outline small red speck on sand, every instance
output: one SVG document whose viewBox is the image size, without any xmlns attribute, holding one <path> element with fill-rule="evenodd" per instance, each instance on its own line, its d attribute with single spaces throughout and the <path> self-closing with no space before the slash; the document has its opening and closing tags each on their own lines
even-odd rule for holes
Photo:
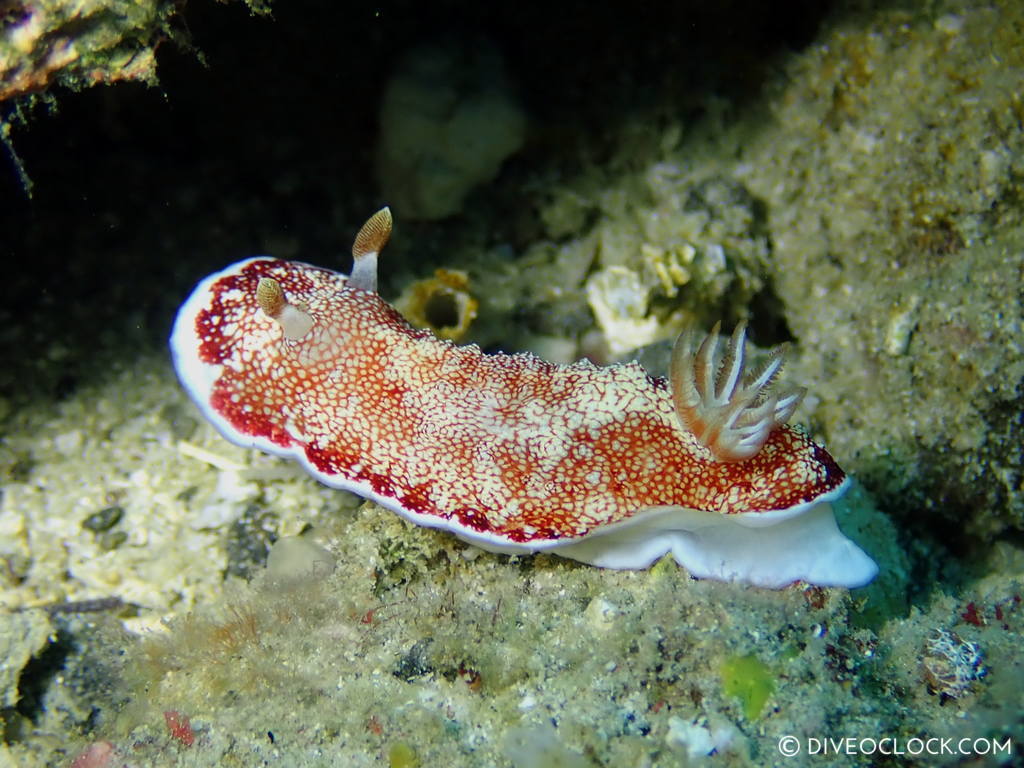
<svg viewBox="0 0 1024 768">
<path fill-rule="evenodd" d="M 74 759 L 70 764 L 70 768 L 103 768 L 107 766 L 114 752 L 114 747 L 110 742 L 104 741 L 100 741 L 92 744 Z"/>
<path fill-rule="evenodd" d="M 972 625 L 980 627 L 984 625 L 984 620 L 980 615 L 976 606 L 973 602 L 967 604 L 965 611 L 961 614 L 961 618 Z"/>
<path fill-rule="evenodd" d="M 174 710 L 164 711 L 165 721 L 172 737 L 180 742 L 185 746 L 190 746 L 194 743 L 195 735 L 188 717 Z"/>
<path fill-rule="evenodd" d="M 367 729 L 375 735 L 380 736 L 383 732 L 383 727 L 376 715 L 371 715 L 367 722 Z"/>
</svg>

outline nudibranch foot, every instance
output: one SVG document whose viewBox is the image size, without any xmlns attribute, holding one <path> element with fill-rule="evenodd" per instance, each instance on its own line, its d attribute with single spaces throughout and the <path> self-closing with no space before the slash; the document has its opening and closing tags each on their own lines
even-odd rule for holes
<svg viewBox="0 0 1024 768">
<path fill-rule="evenodd" d="M 716 323 L 710 334 L 702 339 L 696 329 L 684 330 L 677 339 L 672 352 L 670 373 L 675 409 L 682 423 L 719 461 L 740 461 L 756 455 L 773 431 L 789 420 L 806 391 L 801 388 L 772 393 L 772 385 L 783 364 L 785 345 L 774 350 L 759 371 L 745 373 L 745 322 L 739 322 L 727 346 L 724 358 L 719 360 L 720 324 Z"/>
<path fill-rule="evenodd" d="M 244 260 L 202 280 L 178 312 L 170 344 L 179 379 L 205 416 L 232 442 L 297 460 L 317 481 L 359 494 L 420 525 L 444 529 L 486 550 L 511 553 L 550 552 L 607 568 L 642 568 L 669 552 L 695 576 L 777 587 L 796 581 L 853 588 L 869 582 L 878 569 L 836 526 L 831 505 L 848 487 L 846 475 L 825 449 L 786 423 L 801 394 L 772 392 L 772 382 L 782 363 L 778 354 L 752 376 L 744 373 L 744 326 L 738 327 L 720 360 L 717 331 L 703 341 L 688 332 L 676 344 L 670 381 L 650 375 L 637 363 L 600 367 L 587 362 L 556 366 L 529 354 L 487 355 L 474 345 L 460 347 L 413 328 L 376 293 L 377 256 L 391 232 L 391 213 L 386 207 L 371 217 L 355 239 L 352 277 L 310 265 L 265 257 Z"/>
<path fill-rule="evenodd" d="M 601 567 L 642 570 L 668 553 L 694 577 L 751 584 L 768 588 L 781 588 L 799 581 L 821 586 L 859 587 L 869 583 L 878 573 L 875 562 L 839 531 L 830 503 L 817 501 L 803 509 L 789 510 L 786 514 L 748 513 L 732 516 L 676 507 L 652 509 L 637 517 L 637 522 L 618 531 L 597 534 L 547 551 Z M 846 491 L 845 484 L 835 496 Z"/>
</svg>

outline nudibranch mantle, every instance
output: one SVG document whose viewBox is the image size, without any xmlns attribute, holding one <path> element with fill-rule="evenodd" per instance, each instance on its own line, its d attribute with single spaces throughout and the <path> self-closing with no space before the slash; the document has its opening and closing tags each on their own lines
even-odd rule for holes
<svg viewBox="0 0 1024 768">
<path fill-rule="evenodd" d="M 298 460 L 321 483 L 360 494 L 420 525 L 445 529 L 486 550 L 509 553 L 550 552 L 609 568 L 643 568 L 669 552 L 694 576 L 779 588 L 798 580 L 820 585 L 854 587 L 868 583 L 878 571 L 874 562 L 838 530 L 830 504 L 847 490 L 848 479 L 829 454 L 800 431 L 784 423 L 800 394 L 767 398 L 764 394 L 780 363 L 770 363 L 750 387 L 742 386 L 742 328 L 736 332 L 725 363 L 717 361 L 717 336 L 693 356 L 688 340 L 678 342 L 671 381 L 649 375 L 637 362 L 600 368 L 587 361 L 555 366 L 527 353 L 486 355 L 475 345 L 460 347 L 413 328 L 376 293 L 376 256 L 390 232 L 390 213 L 384 208 L 361 230 L 353 251 L 357 261 L 351 277 L 310 265 L 260 256 L 241 261 L 201 281 L 178 313 L 170 341 L 175 367 L 188 393 L 218 430 L 233 443 Z"/>
</svg>

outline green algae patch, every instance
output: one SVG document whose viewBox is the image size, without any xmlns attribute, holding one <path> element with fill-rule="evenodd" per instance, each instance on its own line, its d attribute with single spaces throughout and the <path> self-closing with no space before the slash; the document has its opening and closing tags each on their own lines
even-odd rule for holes
<svg viewBox="0 0 1024 768">
<path fill-rule="evenodd" d="M 780 655 L 784 661 L 789 662 L 800 657 L 802 650 L 796 645 L 788 645 L 783 648 Z"/>
<path fill-rule="evenodd" d="M 390 747 L 388 754 L 389 764 L 390 768 L 418 768 L 419 761 L 413 748 L 408 744 L 404 742 L 397 742 Z"/>
<path fill-rule="evenodd" d="M 720 671 L 724 692 L 728 696 L 739 700 L 745 717 L 751 721 L 757 719 L 774 690 L 774 675 L 767 665 L 752 655 L 746 656 L 730 656 L 721 663 Z"/>
<path fill-rule="evenodd" d="M 667 579 L 678 579 L 680 569 L 671 553 L 667 553 L 652 565 L 649 571 L 649 577 L 652 582 L 662 582 Z"/>
</svg>

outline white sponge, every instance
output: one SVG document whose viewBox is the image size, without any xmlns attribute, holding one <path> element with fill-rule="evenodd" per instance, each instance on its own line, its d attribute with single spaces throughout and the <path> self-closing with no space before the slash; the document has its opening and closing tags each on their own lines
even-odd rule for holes
<svg viewBox="0 0 1024 768">
<path fill-rule="evenodd" d="M 458 213 L 471 188 L 494 179 L 505 159 L 518 150 L 523 143 L 527 118 L 514 97 L 500 55 L 488 44 L 453 44 L 419 47 L 408 54 L 399 64 L 384 93 L 380 114 L 380 132 L 376 162 L 377 177 L 383 195 L 394 209 L 404 217 L 428 220 L 440 219 Z"/>
</svg>

